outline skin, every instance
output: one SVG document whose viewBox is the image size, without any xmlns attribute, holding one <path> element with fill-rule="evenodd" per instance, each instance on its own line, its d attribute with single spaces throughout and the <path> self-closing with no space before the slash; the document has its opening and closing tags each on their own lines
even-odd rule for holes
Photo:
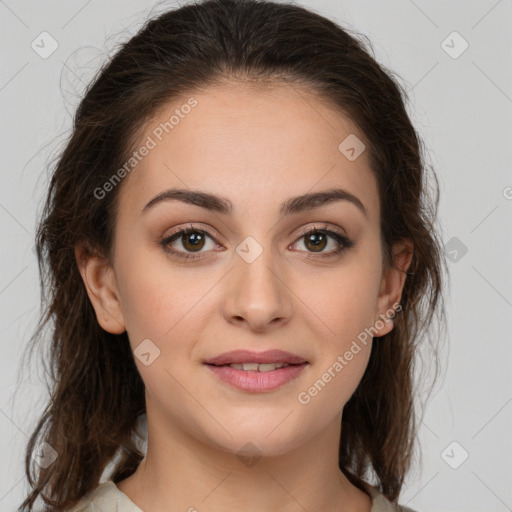
<svg viewBox="0 0 512 512">
<path fill-rule="evenodd" d="M 365 152 L 351 162 L 337 148 L 350 133 L 369 144 L 351 121 L 306 90 L 284 84 L 262 87 L 246 84 L 218 84 L 193 95 L 199 104 L 143 159 L 121 185 L 112 261 L 76 249 L 77 261 L 100 325 L 111 334 L 127 331 L 133 350 L 146 338 L 156 345 L 161 353 L 149 366 L 134 358 L 146 388 L 148 431 L 147 455 L 134 474 L 116 485 L 144 512 L 169 510 L 256 511 L 342 510 L 346 512 L 369 512 L 371 497 L 350 483 L 339 469 L 337 460 L 343 407 L 358 386 L 368 363 L 372 340 L 306 405 L 299 403 L 297 394 L 307 390 L 350 347 L 353 340 L 400 300 L 406 274 L 394 268 L 383 272 L 378 189 Z M 258 352 L 276 348 L 299 354 L 310 363 L 298 378 L 269 393 L 249 393 L 224 384 L 202 364 L 204 360 L 240 347 Z M 366 208 L 367 217 L 350 201 L 333 201 L 316 209 L 279 218 L 279 205 L 290 197 L 340 187 L 357 196 Z M 195 189 L 224 197 L 234 203 L 231 216 L 177 201 L 164 201 L 142 213 L 149 200 L 172 187 Z M 189 223 L 210 233 L 199 250 L 205 259 L 186 261 L 168 254 L 159 243 L 174 227 L 187 227 Z M 325 226 L 342 230 L 355 245 L 338 254 L 322 259 L 299 229 Z M 249 264 L 235 250 L 247 236 L 253 237 L 264 252 Z M 170 104 L 146 125 L 141 142 L 191 96 Z M 407 241 L 393 247 L 396 264 L 405 271 L 410 265 L 412 245 Z M 249 467 L 237 454 L 249 441 L 259 460 Z M 194 253 L 180 237 L 171 244 L 176 251 Z M 339 245 L 331 236 L 320 252 L 327 255 Z M 390 320 L 374 336 L 383 336 L 394 327 Z"/>
</svg>

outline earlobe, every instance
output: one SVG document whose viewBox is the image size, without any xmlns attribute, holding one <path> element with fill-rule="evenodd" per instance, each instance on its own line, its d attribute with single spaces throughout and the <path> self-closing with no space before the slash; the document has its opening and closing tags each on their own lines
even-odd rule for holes
<svg viewBox="0 0 512 512">
<path fill-rule="evenodd" d="M 413 253 L 413 245 L 410 239 L 395 243 L 392 250 L 393 263 L 382 278 L 380 291 L 377 304 L 375 328 L 378 332 L 375 336 L 380 337 L 390 332 L 394 328 L 394 323 L 391 317 L 393 316 L 399 306 L 403 289 L 407 275 L 407 271 L 412 261 Z"/>
<path fill-rule="evenodd" d="M 89 250 L 82 245 L 75 246 L 75 258 L 90 301 L 95 311 L 98 323 L 106 331 L 112 334 L 120 334 L 126 331 L 125 324 L 114 273 L 106 258 Z"/>
</svg>

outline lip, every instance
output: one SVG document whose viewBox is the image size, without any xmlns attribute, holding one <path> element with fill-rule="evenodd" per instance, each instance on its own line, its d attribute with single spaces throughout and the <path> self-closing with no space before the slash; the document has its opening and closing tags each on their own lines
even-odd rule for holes
<svg viewBox="0 0 512 512">
<path fill-rule="evenodd" d="M 261 352 L 254 352 L 246 350 L 236 350 L 221 354 L 204 362 L 205 367 L 214 374 L 222 381 L 234 387 L 247 392 L 259 393 L 272 391 L 297 378 L 310 363 L 296 354 L 279 350 L 269 350 Z M 233 363 L 258 363 L 262 364 L 277 363 L 288 363 L 288 366 L 265 372 L 240 370 L 227 366 Z"/>
<path fill-rule="evenodd" d="M 277 363 L 285 363 L 299 365 L 309 362 L 304 359 L 304 358 L 292 353 L 280 350 L 269 350 L 261 352 L 256 352 L 245 350 L 233 350 L 235 351 L 226 352 L 215 357 L 207 360 L 203 363 L 210 365 L 214 365 L 218 366 L 223 365 L 228 365 L 234 363 L 258 363 L 262 364 Z"/>
<path fill-rule="evenodd" d="M 308 365 L 308 363 L 296 364 L 266 372 L 254 371 L 247 371 L 235 369 L 228 366 L 218 366 L 205 364 L 206 368 L 216 375 L 222 381 L 244 391 L 257 393 L 268 392 L 274 390 L 295 379 L 301 374 Z"/>
</svg>

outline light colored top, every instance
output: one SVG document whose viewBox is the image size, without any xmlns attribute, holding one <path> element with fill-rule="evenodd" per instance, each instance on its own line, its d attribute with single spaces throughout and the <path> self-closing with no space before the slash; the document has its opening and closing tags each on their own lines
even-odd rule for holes
<svg viewBox="0 0 512 512">
<path fill-rule="evenodd" d="M 100 484 L 83 498 L 70 512 L 144 512 L 132 502 L 127 495 L 120 491 L 112 480 L 108 480 Z M 365 488 L 371 497 L 372 503 L 370 512 L 416 512 L 408 507 L 392 504 L 388 499 L 373 486 L 366 484 Z"/>
</svg>

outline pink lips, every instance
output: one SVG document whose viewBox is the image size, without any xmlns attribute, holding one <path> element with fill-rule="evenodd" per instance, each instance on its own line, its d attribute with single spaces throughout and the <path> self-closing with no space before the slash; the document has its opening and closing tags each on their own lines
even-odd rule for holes
<svg viewBox="0 0 512 512">
<path fill-rule="evenodd" d="M 266 392 L 271 391 L 298 377 L 308 364 L 306 360 L 301 357 L 291 353 L 279 350 L 271 350 L 257 353 L 244 350 L 237 350 L 222 354 L 205 362 L 206 367 L 216 375 L 223 381 L 239 389 L 250 392 Z M 276 363 L 288 363 L 289 366 L 272 370 L 267 372 L 238 370 L 227 366 L 232 363 L 258 363 L 263 364 Z"/>
</svg>

